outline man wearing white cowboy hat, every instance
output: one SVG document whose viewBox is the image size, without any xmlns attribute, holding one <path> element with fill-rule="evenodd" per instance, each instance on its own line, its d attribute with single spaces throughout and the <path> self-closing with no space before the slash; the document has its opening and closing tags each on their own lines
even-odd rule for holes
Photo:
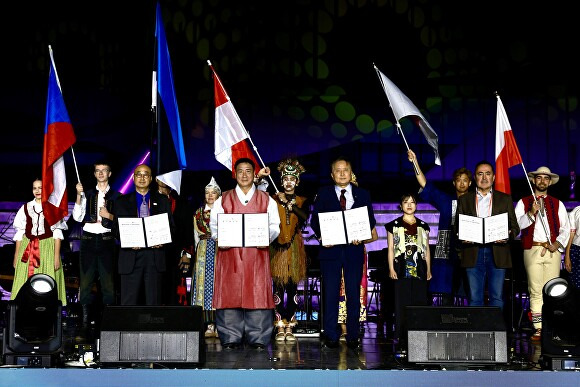
<svg viewBox="0 0 580 387">
<path fill-rule="evenodd" d="M 527 272 L 531 314 L 534 327 L 536 331 L 532 337 L 533 342 L 541 339 L 542 314 L 543 299 L 542 292 L 545 283 L 553 278 L 559 277 L 563 252 L 569 238 L 570 228 L 566 209 L 563 203 L 557 199 L 547 194 L 548 187 L 558 182 L 559 176 L 551 171 L 548 167 L 542 166 L 536 170 L 528 173 L 528 178 L 534 185 L 534 194 L 523 198 L 518 201 L 515 210 L 516 216 L 521 230 L 521 239 L 524 252 L 524 264 Z"/>
</svg>

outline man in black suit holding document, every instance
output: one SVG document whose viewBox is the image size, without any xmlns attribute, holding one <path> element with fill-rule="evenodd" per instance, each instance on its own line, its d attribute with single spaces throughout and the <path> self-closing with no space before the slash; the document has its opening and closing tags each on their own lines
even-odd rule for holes
<svg viewBox="0 0 580 387">
<path fill-rule="evenodd" d="M 152 181 L 151 168 L 143 164 L 135 167 L 133 179 L 136 191 L 121 196 L 117 200 L 114 207 L 115 223 L 115 231 L 117 239 L 121 240 L 118 262 L 118 271 L 121 277 L 121 305 L 137 305 L 139 298 L 140 291 L 144 289 L 146 305 L 162 305 L 162 277 L 166 269 L 165 250 L 163 244 L 144 247 L 124 247 L 119 230 L 119 220 L 125 218 L 144 218 L 165 213 L 167 214 L 171 233 L 174 226 L 170 203 L 166 196 L 149 189 Z"/>
<path fill-rule="evenodd" d="M 478 243 L 467 240 L 460 240 L 457 246 L 462 266 L 466 269 L 470 289 L 469 300 L 469 306 L 484 306 L 484 295 L 486 278 L 488 284 L 489 306 L 497 306 L 503 309 L 503 290 L 506 268 L 511 268 L 512 264 L 509 241 L 513 240 L 518 235 L 520 230 L 517 221 L 511 196 L 505 193 L 491 189 L 495 179 L 493 167 L 488 161 L 481 161 L 476 166 L 474 176 L 476 187 L 475 192 L 469 192 L 459 197 L 455 225 L 455 233 L 459 238 L 461 223 L 460 215 L 467 215 L 472 217 L 485 218 L 500 214 L 507 213 L 507 238 L 490 242 Z"/>
<path fill-rule="evenodd" d="M 322 278 L 324 312 L 323 317 L 323 323 L 325 338 L 325 346 L 332 348 L 337 347 L 340 334 L 337 326 L 341 269 L 344 273 L 347 314 L 347 345 L 351 348 L 356 348 L 358 343 L 360 302 L 359 289 L 363 273 L 364 255 L 364 244 L 373 240 L 371 232 L 375 227 L 376 222 L 369 192 L 351 184 L 352 171 L 351 164 L 348 160 L 339 157 L 331 164 L 331 177 L 336 185 L 322 187 L 315 198 L 311 224 L 312 229 L 318 237 L 322 237 L 319 214 L 328 213 L 366 207 L 368 213 L 369 235 L 368 239 L 362 240 L 356 239 L 344 244 L 325 244 L 324 239 L 318 255 Z"/>
</svg>

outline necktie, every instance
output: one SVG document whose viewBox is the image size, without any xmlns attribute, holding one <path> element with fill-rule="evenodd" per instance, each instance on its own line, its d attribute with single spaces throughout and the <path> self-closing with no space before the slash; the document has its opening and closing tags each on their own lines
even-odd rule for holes
<svg viewBox="0 0 580 387">
<path fill-rule="evenodd" d="M 345 195 L 346 189 L 342 189 L 339 201 L 340 199 L 340 205 L 342 210 L 346 210 L 346 199 Z"/>
<path fill-rule="evenodd" d="M 143 200 L 140 206 L 139 211 L 139 217 L 146 217 L 150 214 L 147 213 L 149 212 L 148 207 L 147 200 L 146 202 L 145 196 L 143 196 Z"/>
</svg>

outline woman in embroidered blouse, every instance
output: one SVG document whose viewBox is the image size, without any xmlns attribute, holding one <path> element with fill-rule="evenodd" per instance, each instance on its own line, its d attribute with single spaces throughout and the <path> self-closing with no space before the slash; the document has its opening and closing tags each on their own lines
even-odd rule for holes
<svg viewBox="0 0 580 387">
<path fill-rule="evenodd" d="M 417 208 L 417 199 L 415 194 L 406 194 L 401 197 L 400 205 L 403 215 L 385 225 L 387 232 L 389 277 L 394 280 L 395 298 L 395 338 L 399 338 L 404 324 L 404 307 L 410 305 L 428 305 L 427 295 L 428 285 L 427 281 L 431 279 L 429 241 L 429 233 L 430 229 L 427 223 L 415 217 L 415 212 Z"/>
<path fill-rule="evenodd" d="M 13 239 L 16 243 L 13 264 L 15 272 L 10 299 L 14 300 L 18 292 L 32 274 L 45 274 L 51 276 L 56 282 L 59 299 L 65 307 L 66 302 L 65 279 L 61 262 L 60 249 L 63 238 L 63 230 L 67 230 L 66 222 L 62 220 L 50 227 L 44 216 L 41 202 L 42 190 L 42 180 L 35 180 L 32 185 L 32 192 L 34 196 L 34 200 L 24 204 L 17 213 L 14 219 L 13 225 L 15 232 Z"/>
<path fill-rule="evenodd" d="M 211 238 L 211 232 L 209 224 L 211 210 L 215 202 L 221 194 L 221 190 L 212 176 L 210 183 L 205 188 L 205 196 L 204 203 L 201 207 L 197 209 L 194 215 L 194 237 L 196 249 L 196 260 L 192 275 L 192 285 L 191 289 L 192 300 L 191 304 L 194 305 L 202 306 L 204 313 L 204 320 L 207 325 L 205 336 L 207 338 L 219 337 L 215 325 L 215 310 L 212 306 L 212 302 L 214 290 L 214 276 L 215 262 L 217 254 L 217 242 Z"/>
</svg>

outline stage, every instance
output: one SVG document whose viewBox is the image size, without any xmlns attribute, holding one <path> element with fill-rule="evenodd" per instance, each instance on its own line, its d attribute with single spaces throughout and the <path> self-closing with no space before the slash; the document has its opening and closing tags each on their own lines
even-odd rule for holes
<svg viewBox="0 0 580 387">
<path fill-rule="evenodd" d="M 0 385 L 28 385 L 59 386 L 66 385 L 89 386 L 143 386 L 150 385 L 173 386 L 195 385 L 216 386 L 233 385 L 237 386 L 254 385 L 295 386 L 303 385 L 332 386 L 387 385 L 402 384 L 412 386 L 428 385 L 432 386 L 467 385 L 474 386 L 519 385 L 532 386 L 579 386 L 580 376 L 577 371 L 543 371 L 538 363 L 541 352 L 540 345 L 529 341 L 530 330 L 524 328 L 516 332 L 507 332 L 508 344 L 508 362 L 500 364 L 411 364 L 393 341 L 377 330 L 377 323 L 367 322 L 361 325 L 361 344 L 358 349 L 350 349 L 343 342 L 335 349 L 321 347 L 318 337 L 299 337 L 294 344 L 278 344 L 273 342 L 263 350 L 249 348 L 223 349 L 216 338 L 207 339 L 203 345 L 205 362 L 188 364 L 136 363 L 101 364 L 96 353 L 90 353 L 85 366 L 79 358 L 79 348 L 97 341 L 78 338 L 75 325 L 70 317 L 63 328 L 64 342 L 64 353 L 56 365 L 46 368 L 36 368 L 12 366 L 3 366 Z"/>
</svg>

